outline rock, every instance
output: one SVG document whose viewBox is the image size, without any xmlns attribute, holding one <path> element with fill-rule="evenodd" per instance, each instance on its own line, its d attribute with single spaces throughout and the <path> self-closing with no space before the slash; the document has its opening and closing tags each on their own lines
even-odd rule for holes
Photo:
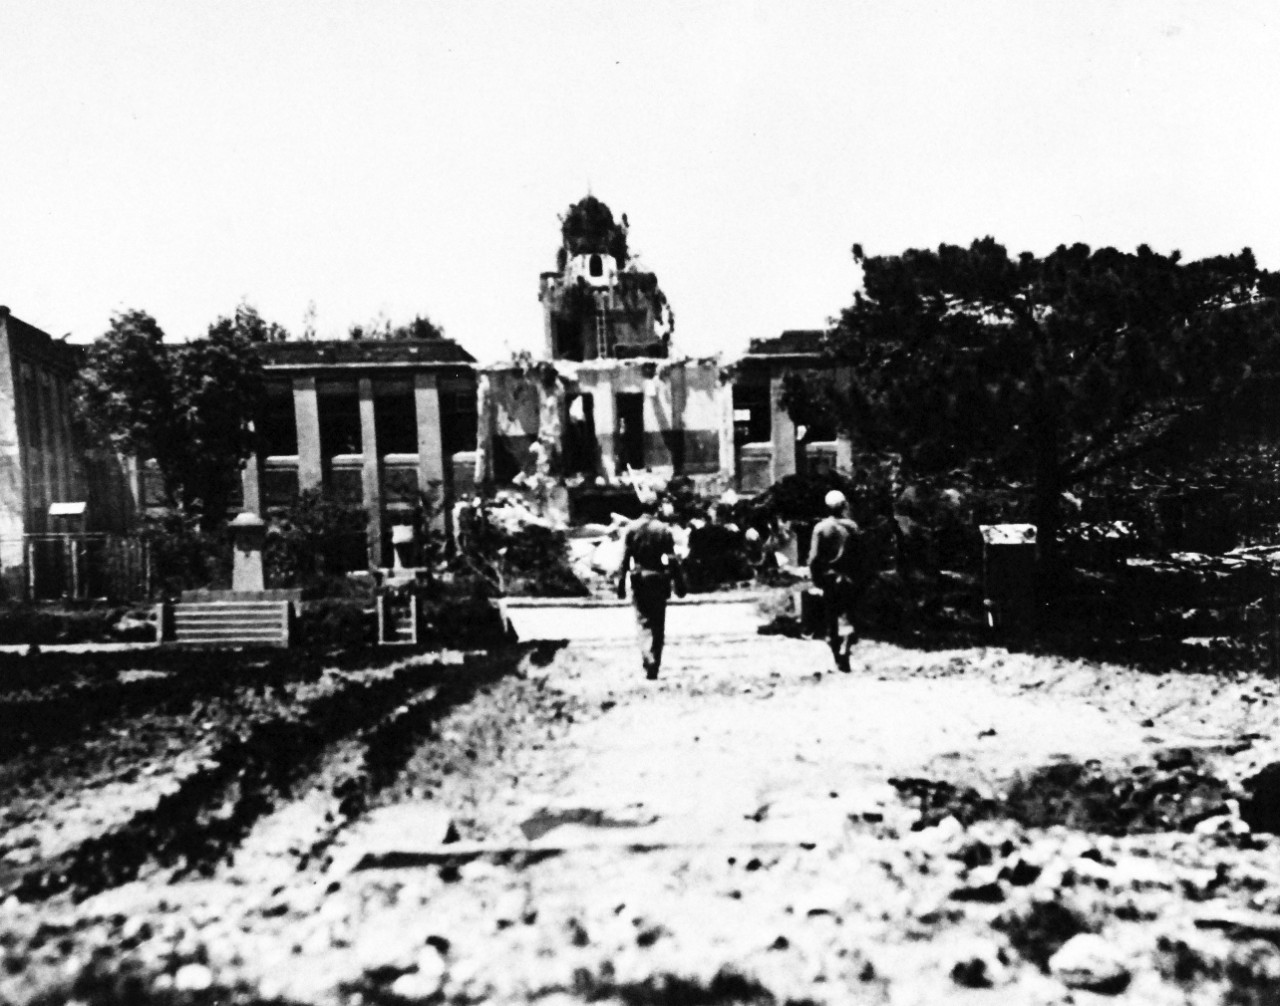
<svg viewBox="0 0 1280 1006">
<path fill-rule="evenodd" d="M 1274 762 L 1265 766 L 1255 775 L 1242 781 L 1244 788 L 1248 791 L 1250 798 L 1242 802 L 1241 815 L 1244 820 L 1253 830 L 1280 834 L 1280 762 Z"/>
<path fill-rule="evenodd" d="M 152 928 L 150 923 L 144 916 L 134 915 L 126 920 L 121 927 L 119 934 L 120 941 L 124 943 L 132 943 L 149 938 L 152 934 Z"/>
<path fill-rule="evenodd" d="M 1193 830 L 1195 834 L 1204 835 L 1215 834 L 1238 835 L 1251 833 L 1250 826 L 1238 817 L 1231 814 L 1221 814 L 1204 819 L 1195 825 Z"/>
<path fill-rule="evenodd" d="M 970 902 L 978 902 L 992 904 L 1002 902 L 1005 896 L 1001 885 L 995 881 L 985 883 L 971 884 L 955 889 L 950 893 L 950 897 L 954 900 Z"/>
<path fill-rule="evenodd" d="M 1115 890 L 1141 890 L 1154 889 L 1173 890 L 1176 886 L 1174 878 L 1170 871 L 1155 859 L 1130 856 L 1118 859 L 1111 871 L 1110 880 Z"/>
<path fill-rule="evenodd" d="M 493 911 L 494 918 L 498 928 L 503 928 L 520 922 L 526 913 L 528 902 L 525 892 L 518 890 L 511 890 L 501 895 L 495 903 Z"/>
<path fill-rule="evenodd" d="M 445 960 L 441 953 L 434 946 L 428 946 L 419 954 L 416 964 L 418 974 L 434 978 L 438 987 L 443 981 L 447 968 Z"/>
<path fill-rule="evenodd" d="M 1042 868 L 1029 862 L 1019 855 L 1007 862 L 1001 870 L 999 876 L 1013 886 L 1025 886 L 1034 882 L 1042 872 Z"/>
<path fill-rule="evenodd" d="M 410 1001 L 425 1001 L 437 995 L 443 982 L 443 969 L 438 973 L 410 972 L 397 977 L 390 985 L 390 992 L 398 998 Z"/>
<path fill-rule="evenodd" d="M 968 988 L 989 988 L 1002 983 L 1007 979 L 1007 970 L 1002 960 L 999 949 L 994 945 L 985 941 L 976 941 L 954 954 L 954 962 L 950 972 L 952 980 L 958 985 Z"/>
<path fill-rule="evenodd" d="M 353 949 L 355 957 L 362 971 L 371 976 L 385 975 L 407 972 L 413 968 L 420 952 L 421 942 L 402 930 L 397 932 L 390 932 L 381 927 L 369 927 L 362 932 Z"/>
<path fill-rule="evenodd" d="M 908 839 L 909 844 L 917 848 L 934 849 L 947 849 L 959 843 L 965 832 L 964 827 L 954 815 L 947 815 L 934 826 L 925 828 L 911 834 Z"/>
<path fill-rule="evenodd" d="M 1280 986 L 1280 950 L 1264 941 L 1250 941 L 1234 949 L 1225 963 L 1224 972 L 1233 989 L 1240 997 L 1237 1002 L 1266 1003 L 1273 1000 L 1276 988 Z"/>
<path fill-rule="evenodd" d="M 183 966 L 174 974 L 173 983 L 174 989 L 178 991 L 195 992 L 205 991 L 211 987 L 214 979 L 212 971 L 205 965 L 197 963 L 190 963 Z"/>
<path fill-rule="evenodd" d="M 1280 945 L 1280 917 L 1272 913 L 1248 910 L 1224 910 L 1196 917 L 1193 922 L 1198 929 L 1222 929 L 1237 938 L 1250 938 L 1267 940 Z"/>
<path fill-rule="evenodd" d="M 1083 933 L 1072 937 L 1049 960 L 1049 972 L 1069 987 L 1113 995 L 1121 991 L 1129 984 L 1130 973 L 1114 946 L 1097 934 Z"/>
</svg>

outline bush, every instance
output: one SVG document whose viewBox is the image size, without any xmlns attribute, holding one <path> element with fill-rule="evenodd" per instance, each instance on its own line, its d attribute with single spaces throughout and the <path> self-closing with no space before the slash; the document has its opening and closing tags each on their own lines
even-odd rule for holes
<svg viewBox="0 0 1280 1006">
<path fill-rule="evenodd" d="M 148 642 L 154 640 L 154 629 L 137 614 L 121 623 L 131 611 L 117 607 L 72 609 L 22 604 L 0 608 L 0 645 L 31 644 L 43 645 L 95 642 Z"/>
<path fill-rule="evenodd" d="M 304 602 L 300 606 L 295 624 L 296 638 L 300 645 L 320 647 L 351 647 L 375 643 L 377 639 L 376 613 L 370 601 L 361 598 L 341 597 L 328 597 Z"/>
<path fill-rule="evenodd" d="M 349 570 L 367 568 L 366 514 L 362 506 L 334 501 L 316 488 L 301 493 L 293 506 L 269 510 L 264 559 L 264 573 L 267 587 L 322 590 L 326 583 L 342 577 Z"/>
<path fill-rule="evenodd" d="M 195 519 L 175 510 L 168 510 L 161 513 L 144 517 L 140 529 L 140 535 L 148 544 L 161 590 L 166 595 L 175 595 L 184 590 L 207 588 L 227 589 L 231 582 L 232 548 L 230 534 L 225 526 L 212 531 L 202 530 Z"/>
<path fill-rule="evenodd" d="M 460 552 L 454 568 L 466 577 L 478 577 L 487 582 L 489 595 L 536 596 L 586 596 L 590 591 L 578 578 L 571 565 L 567 533 L 564 529 L 548 526 L 519 503 L 503 499 L 483 503 L 466 518 L 460 536 Z"/>
<path fill-rule="evenodd" d="M 507 626 L 495 601 L 479 595 L 459 595 L 426 600 L 422 606 L 426 627 L 424 643 L 437 646 L 488 646 L 507 637 Z"/>
</svg>

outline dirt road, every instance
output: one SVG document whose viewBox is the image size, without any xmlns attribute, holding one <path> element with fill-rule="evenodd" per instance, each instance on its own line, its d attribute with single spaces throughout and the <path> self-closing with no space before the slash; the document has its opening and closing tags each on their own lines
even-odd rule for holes
<svg viewBox="0 0 1280 1006">
<path fill-rule="evenodd" d="M 987 649 L 927 653 L 873 642 L 859 645 L 852 675 L 831 674 L 820 644 L 718 631 L 711 608 L 674 638 L 661 681 L 645 682 L 628 641 L 590 638 L 524 653 L 514 674 L 462 667 L 334 672 L 292 689 L 295 706 L 346 694 L 343 675 L 373 675 L 354 724 L 291 734 L 260 709 L 266 738 L 312 737 L 317 746 L 286 785 L 259 789 L 251 819 L 227 790 L 188 816 L 210 835 L 219 813 L 245 824 L 197 871 L 155 861 L 90 890 L 20 888 L 0 909 L 0 998 L 10 1001 L 567 1002 L 663 1003 L 728 1002 L 1050 1003 L 1104 996 L 1137 1003 L 1275 1003 L 1280 980 L 1280 842 L 1247 832 L 1238 812 L 1242 781 L 1279 758 L 1275 683 L 1253 676 L 1164 675 Z M 26 867 L 84 844 L 107 801 L 82 765 L 58 788 L 58 753 L 53 746 L 39 753 L 40 783 L 81 808 L 72 838 L 28 803 Z M 149 748 L 158 778 L 208 752 Z M 29 751 L 9 757 L 10 780 L 31 779 Z"/>
</svg>

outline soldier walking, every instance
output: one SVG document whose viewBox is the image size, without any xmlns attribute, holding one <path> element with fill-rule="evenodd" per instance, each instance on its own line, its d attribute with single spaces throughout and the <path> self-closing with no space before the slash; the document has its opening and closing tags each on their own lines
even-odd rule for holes
<svg viewBox="0 0 1280 1006">
<path fill-rule="evenodd" d="M 649 680 L 658 678 L 664 645 L 666 606 L 671 593 L 673 580 L 680 573 L 671 529 L 658 515 L 657 493 L 646 490 L 638 492 L 643 513 L 627 529 L 624 539 L 624 553 L 617 587 L 618 597 L 625 597 L 629 572 L 632 602 L 635 612 L 643 667 Z"/>
<path fill-rule="evenodd" d="M 857 598 L 857 586 L 863 578 L 863 571 L 858 568 L 857 542 L 859 533 L 858 525 L 847 517 L 847 499 L 840 490 L 832 490 L 823 498 L 828 514 L 814 527 L 808 563 L 814 585 L 822 590 L 826 638 L 838 669 L 846 673 L 851 671 L 849 652 L 857 638 L 854 614 Z M 848 622 L 851 633 L 841 639 L 840 622 L 842 614 Z"/>
</svg>

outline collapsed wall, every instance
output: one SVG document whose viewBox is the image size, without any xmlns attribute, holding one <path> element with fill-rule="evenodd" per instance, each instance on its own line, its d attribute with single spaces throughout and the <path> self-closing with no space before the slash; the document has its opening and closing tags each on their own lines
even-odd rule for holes
<svg viewBox="0 0 1280 1006">
<path fill-rule="evenodd" d="M 733 477 L 733 457 L 722 448 L 732 444 L 732 392 L 722 380 L 718 358 L 672 360 L 606 359 L 578 362 L 563 361 L 498 365 L 481 370 L 479 397 L 477 482 L 508 486 L 541 476 L 577 486 L 585 481 L 604 486 L 627 481 L 634 472 L 665 480 L 682 475 L 701 480 Z"/>
</svg>

